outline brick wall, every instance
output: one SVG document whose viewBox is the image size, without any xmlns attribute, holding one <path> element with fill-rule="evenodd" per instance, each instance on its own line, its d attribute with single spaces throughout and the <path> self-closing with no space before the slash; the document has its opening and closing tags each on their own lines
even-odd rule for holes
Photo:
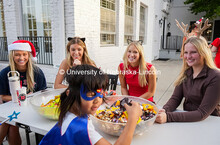
<svg viewBox="0 0 220 145">
<path fill-rule="evenodd" d="M 126 47 L 124 44 L 124 7 L 125 5 L 124 0 L 116 0 L 116 9 L 117 13 L 116 28 L 116 46 L 100 47 L 100 0 L 66 0 L 62 1 L 58 0 L 49 0 L 50 6 L 50 13 L 52 25 L 52 34 L 53 56 L 53 62 L 54 66 L 39 65 L 44 72 L 48 82 L 53 83 L 59 66 L 61 62 L 65 57 L 65 49 L 67 42 L 66 38 L 76 36 L 82 37 L 86 37 L 86 43 L 89 55 L 95 62 L 97 66 L 102 68 L 103 70 L 107 71 L 107 70 L 115 72 L 118 66 L 122 59 Z M 151 0 L 135 0 L 135 6 L 136 26 L 134 30 L 135 35 L 135 39 L 138 39 L 139 29 L 139 20 L 140 10 L 139 12 L 140 2 L 146 6 L 146 11 L 147 18 L 146 23 L 146 44 L 143 45 L 145 53 L 146 60 L 150 62 L 154 57 L 153 50 L 159 50 L 158 44 L 154 45 L 154 35 L 155 37 L 154 29 L 158 29 L 157 26 L 154 26 L 155 12 L 155 2 Z M 7 36 L 10 43 L 17 39 L 17 34 L 21 35 L 22 33 L 21 20 L 19 16 L 20 10 L 18 5 L 16 6 L 17 1 L 13 0 L 4 0 L 5 13 Z M 163 0 L 157 0 L 158 3 Z"/>
</svg>

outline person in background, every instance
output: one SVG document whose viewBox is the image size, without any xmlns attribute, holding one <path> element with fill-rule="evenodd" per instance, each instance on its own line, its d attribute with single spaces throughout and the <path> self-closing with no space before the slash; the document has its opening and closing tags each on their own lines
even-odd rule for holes
<svg viewBox="0 0 220 145">
<path fill-rule="evenodd" d="M 183 52 L 184 52 L 183 59 L 183 64 L 182 69 L 178 78 L 175 83 L 175 89 L 172 96 L 159 112 L 155 122 L 161 123 L 170 122 L 191 122 L 200 121 L 206 119 L 210 115 L 220 116 L 220 71 L 215 65 L 213 61 L 210 49 L 208 49 L 208 44 L 204 37 L 200 36 L 201 37 L 190 37 L 185 41 Z M 184 97 L 184 101 L 183 108 L 186 112 L 174 112 L 180 104 Z"/>
<path fill-rule="evenodd" d="M 119 74 L 119 78 L 121 85 L 121 91 L 122 95 L 127 95 L 139 97 L 146 99 L 154 103 L 153 98 L 156 87 L 156 72 L 155 67 L 151 64 L 146 62 L 144 58 L 144 54 L 142 44 L 141 46 L 141 41 L 134 41 L 128 40 L 129 45 L 125 51 L 123 58 L 123 63 L 121 63 L 118 67 Z"/>
<path fill-rule="evenodd" d="M 69 41 L 66 48 L 67 56 L 62 62 L 60 66 L 55 80 L 54 87 L 56 89 L 63 88 L 67 88 L 67 85 L 63 84 L 62 83 L 66 74 L 66 73 L 70 68 L 74 66 L 83 64 L 87 64 L 95 66 L 95 64 L 93 60 L 91 60 L 88 54 L 88 53 L 85 42 L 85 38 L 75 37 L 72 38 L 70 37 L 69 36 L 68 41 Z"/>
<path fill-rule="evenodd" d="M 97 110 L 102 103 L 104 99 L 103 94 L 107 86 L 107 76 L 99 69 L 93 66 L 85 64 L 87 65 L 79 65 L 75 66 L 70 69 L 72 71 L 97 72 L 95 76 L 93 73 L 87 74 L 73 74 L 67 74 L 66 78 L 69 85 L 67 89 L 61 94 L 60 99 L 60 105 L 59 109 L 60 113 L 58 122 L 45 136 L 40 143 L 40 145 L 66 145 L 70 144 L 79 145 L 109 145 L 110 143 L 99 134 L 95 129 L 91 121 L 89 118 L 91 114 L 95 114 Z M 125 105 L 128 115 L 128 120 L 122 133 L 117 140 L 115 144 L 122 145 L 130 145 L 138 120 L 142 113 L 140 105 L 136 102 L 131 101 L 132 105 L 131 106 Z"/>
<path fill-rule="evenodd" d="M 216 38 L 211 44 L 211 51 L 216 53 L 216 55 L 214 61 L 217 67 L 220 68 L 220 38 Z"/>
<path fill-rule="evenodd" d="M 198 20 L 194 23 L 190 25 L 187 34 L 188 32 L 188 37 L 195 36 L 197 36 L 198 28 L 199 27 L 195 26 L 201 23 L 202 23 L 203 17 L 199 20 Z M 185 35 L 183 38 L 182 45 L 181 49 L 180 58 L 183 58 L 183 52 L 184 54 L 183 50 L 183 46 L 187 38 Z"/>
<path fill-rule="evenodd" d="M 9 56 L 9 66 L 0 71 L 0 81 L 1 79 L 0 88 L 0 98 L 2 98 L 3 102 L 7 102 L 12 100 L 12 98 L 10 92 L 9 83 L 7 73 L 11 71 L 17 71 L 20 73 L 20 77 L 21 85 L 25 87 L 27 87 L 27 93 L 30 93 L 46 89 L 47 87 L 46 80 L 44 74 L 40 68 L 33 64 L 33 61 L 36 61 L 36 52 L 34 47 L 32 43 L 28 41 L 24 40 L 17 40 L 12 44 L 8 46 Z M 18 127 L 14 126 L 5 123 L 0 126 L 0 144 L 2 143 L 4 138 L 7 136 L 8 141 L 10 145 L 21 145 L 21 140 Z"/>
<path fill-rule="evenodd" d="M 196 33 L 198 29 L 195 24 L 191 24 L 193 25 L 190 25 L 188 30 L 189 36 L 189 37 L 193 36 L 197 36 L 197 33 Z M 184 53 L 183 50 L 183 46 L 187 38 L 188 37 L 183 37 L 183 40 L 181 49 L 180 58 L 183 58 Z M 200 21 L 196 22 L 198 23 L 202 22 Z"/>
</svg>

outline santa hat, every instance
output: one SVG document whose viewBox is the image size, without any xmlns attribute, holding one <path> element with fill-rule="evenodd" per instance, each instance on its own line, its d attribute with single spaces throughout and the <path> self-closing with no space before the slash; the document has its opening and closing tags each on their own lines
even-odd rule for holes
<svg viewBox="0 0 220 145">
<path fill-rule="evenodd" d="M 200 24 L 198 23 L 202 22 L 203 18 L 203 16 L 201 19 L 196 21 L 196 24 Z"/>
<path fill-rule="evenodd" d="M 35 47 L 34 46 L 30 41 L 24 40 L 18 40 L 16 41 L 15 41 L 11 44 L 8 46 L 8 50 L 10 51 L 15 50 L 19 50 L 31 52 L 32 56 L 32 61 L 37 62 L 36 53 Z"/>
</svg>

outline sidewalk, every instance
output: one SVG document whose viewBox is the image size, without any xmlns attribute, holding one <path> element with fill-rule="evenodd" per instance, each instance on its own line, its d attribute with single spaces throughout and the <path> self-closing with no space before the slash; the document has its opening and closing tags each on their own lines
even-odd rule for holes
<svg viewBox="0 0 220 145">
<path fill-rule="evenodd" d="M 153 66 L 154 65 L 158 72 L 161 72 L 161 74 L 157 75 L 158 78 L 156 92 L 154 96 L 154 100 L 157 104 L 158 106 L 162 107 L 167 101 L 171 96 L 173 92 L 174 88 L 173 84 L 177 77 L 180 71 L 182 64 L 182 60 L 174 60 L 162 61 L 157 60 L 152 62 Z M 22 129 L 20 129 L 20 133 L 22 137 L 22 145 L 27 145 L 26 140 L 25 131 Z M 36 145 L 34 134 L 33 131 L 30 135 L 31 145 Z M 120 86 L 118 85 L 116 90 L 117 94 L 121 94 Z M 8 145 L 7 141 L 2 144 L 4 145 Z M 180 106 L 179 109 L 182 109 L 182 106 Z"/>
</svg>

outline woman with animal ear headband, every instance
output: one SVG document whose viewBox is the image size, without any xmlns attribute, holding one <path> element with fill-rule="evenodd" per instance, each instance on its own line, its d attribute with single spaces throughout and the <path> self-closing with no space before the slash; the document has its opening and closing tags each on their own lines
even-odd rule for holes
<svg viewBox="0 0 220 145">
<path fill-rule="evenodd" d="M 93 60 L 91 60 L 88 54 L 88 53 L 85 42 L 85 38 L 75 37 L 68 37 L 68 41 L 69 41 L 66 47 L 67 56 L 66 57 L 62 62 L 59 68 L 59 70 L 56 77 L 55 81 L 54 86 L 55 89 L 62 88 L 67 88 L 67 86 L 63 84 L 62 83 L 64 79 L 64 77 L 67 71 L 68 70 L 72 67 L 78 65 L 84 64 L 88 64 L 91 65 L 96 66 Z"/>
<path fill-rule="evenodd" d="M 142 44 L 142 41 L 133 41 L 129 39 L 128 41 L 129 45 L 125 51 L 123 58 L 123 63 L 120 64 L 118 68 L 119 74 L 119 78 L 121 85 L 121 91 L 122 95 L 128 95 L 132 96 L 141 97 L 153 102 L 153 96 L 155 92 L 156 86 L 156 76 L 155 67 L 151 64 L 146 62 L 144 58 L 143 48 L 141 44 Z"/>
</svg>

